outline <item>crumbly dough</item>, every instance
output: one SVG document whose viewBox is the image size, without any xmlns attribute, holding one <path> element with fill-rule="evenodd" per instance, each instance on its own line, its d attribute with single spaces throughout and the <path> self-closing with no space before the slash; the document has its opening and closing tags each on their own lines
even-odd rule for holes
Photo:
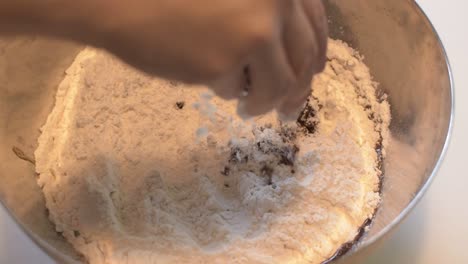
<svg viewBox="0 0 468 264">
<path fill-rule="evenodd" d="M 43 128 L 35 154 L 39 185 L 43 190 L 51 219 L 60 233 L 92 264 L 125 263 L 320 263 L 328 259 L 345 243 L 354 239 L 363 223 L 372 216 L 379 204 L 379 153 L 384 154 L 390 119 L 389 106 L 384 97 L 376 95 L 376 83 L 372 81 L 369 71 L 357 53 L 341 41 L 330 40 L 327 65 L 324 73 L 315 78 L 311 97 L 297 124 L 282 124 L 274 113 L 245 122 L 236 116 L 236 102 L 220 100 L 203 87 L 192 87 L 147 76 L 127 66 L 107 53 L 88 48 L 81 52 L 68 70 L 56 96 L 56 104 Z"/>
</svg>

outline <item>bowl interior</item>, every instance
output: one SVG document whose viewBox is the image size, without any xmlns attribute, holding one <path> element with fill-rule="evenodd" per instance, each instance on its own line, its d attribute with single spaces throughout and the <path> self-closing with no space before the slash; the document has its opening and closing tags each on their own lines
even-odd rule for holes
<svg viewBox="0 0 468 264">
<path fill-rule="evenodd" d="M 384 176 L 382 190 L 383 202 L 377 213 L 370 229 L 350 255 L 344 262 L 356 262 L 377 244 L 376 241 L 383 237 L 405 217 L 426 190 L 436 172 L 446 148 L 452 122 L 453 99 L 451 74 L 444 49 L 437 34 L 428 19 L 413 0 L 388 1 L 384 0 L 356 0 L 350 1 L 330 0 L 326 2 L 331 25 L 331 36 L 344 40 L 363 54 L 375 80 L 380 83 L 379 92 L 387 93 L 391 108 L 392 119 L 391 126 L 391 138 L 384 162 Z"/>
<path fill-rule="evenodd" d="M 444 150 L 450 129 L 452 112 L 452 97 L 450 73 L 443 48 L 430 23 L 412 0 L 355 0 L 351 1 L 329 0 L 325 2 L 330 18 L 330 35 L 334 38 L 342 39 L 361 52 L 374 77 L 380 84 L 380 92 L 388 94 L 392 112 L 391 139 L 383 165 L 385 172 L 382 190 L 383 202 L 370 228 L 347 262 L 365 254 L 364 250 L 395 226 L 418 199 L 427 186 Z M 82 47 L 72 43 L 35 37 L 17 37 L 13 38 L 0 38 L 0 199 L 28 234 L 49 254 L 60 262 L 73 262 L 81 259 L 55 230 L 48 219 L 43 196 L 36 182 L 36 174 L 32 164 L 18 158 L 17 154 L 33 157 L 41 127 L 54 104 L 54 94 L 58 84 L 64 76 L 64 72 Z"/>
</svg>

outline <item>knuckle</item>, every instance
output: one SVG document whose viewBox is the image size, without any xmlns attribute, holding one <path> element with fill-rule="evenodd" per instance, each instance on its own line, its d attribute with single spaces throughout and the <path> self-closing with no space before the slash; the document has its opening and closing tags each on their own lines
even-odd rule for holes
<svg viewBox="0 0 468 264">
<path fill-rule="evenodd" d="M 274 31 L 272 27 L 265 26 L 254 31 L 250 34 L 252 34 L 251 38 L 252 44 L 254 47 L 263 46 L 268 44 L 272 42 L 274 38 Z"/>
<path fill-rule="evenodd" d="M 276 27 L 275 29 L 275 24 L 272 17 L 265 17 L 258 19 L 255 23 L 251 23 L 249 33 L 249 38 L 251 46 L 255 47 L 262 46 L 266 45 L 270 43 L 274 40 L 275 33 Z"/>
<path fill-rule="evenodd" d="M 246 34 L 245 38 L 249 40 L 249 44 L 252 46 L 259 46 L 267 44 L 273 41 L 275 34 L 275 32 L 278 28 L 279 14 L 277 5 L 273 3 L 273 0 L 265 0 L 261 2 L 263 3 L 258 3 L 255 5 L 255 9 L 248 11 L 248 16 L 243 18 L 243 22 L 240 26 L 245 34 Z"/>
</svg>

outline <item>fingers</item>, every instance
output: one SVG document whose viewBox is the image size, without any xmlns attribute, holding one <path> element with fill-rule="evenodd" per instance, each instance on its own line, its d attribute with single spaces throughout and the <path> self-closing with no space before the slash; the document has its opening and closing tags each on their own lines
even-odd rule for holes
<svg viewBox="0 0 468 264">
<path fill-rule="evenodd" d="M 294 97 L 290 98 L 283 103 L 278 109 L 278 113 L 280 116 L 281 120 L 286 121 L 291 121 L 296 120 L 299 116 L 300 113 L 304 108 L 307 100 L 311 94 L 311 82 L 309 82 L 303 86 L 305 88 L 303 92 L 301 93 L 296 94 Z"/>
<path fill-rule="evenodd" d="M 305 68 L 311 61 L 316 49 L 314 42 L 316 42 L 313 31 L 303 10 L 300 3 L 296 0 L 292 2 L 293 7 L 291 11 L 292 13 L 285 19 L 282 39 L 284 48 L 287 54 L 290 64 L 294 70 L 296 77 L 304 74 Z"/>
<path fill-rule="evenodd" d="M 237 98 L 241 98 L 243 92 L 246 87 L 245 78 L 243 74 L 241 69 L 237 68 L 237 69 L 214 81 L 209 84 L 210 88 L 219 96 L 224 99 L 228 100 Z"/>
<path fill-rule="evenodd" d="M 328 39 L 328 23 L 326 14 L 325 9 L 321 0 L 301 0 L 304 11 L 315 34 L 317 42 L 318 52 L 316 64 L 316 68 L 318 72 L 322 71 L 324 69 L 326 61 L 326 55 Z"/>
<path fill-rule="evenodd" d="M 284 116 L 295 115 L 302 106 L 311 92 L 311 82 L 314 74 L 320 70 L 322 58 L 320 52 L 322 47 L 318 43 L 318 36 L 311 24 L 305 12 L 302 4 L 302 0 L 294 1 L 293 13 L 285 23 L 285 30 L 283 34 L 283 38 L 284 46 L 288 55 L 290 63 L 295 70 L 296 76 L 296 81 L 289 89 L 282 103 L 278 108 L 278 112 Z"/>
<path fill-rule="evenodd" d="M 267 43 L 247 57 L 242 67 L 214 82 L 213 87 L 216 93 L 227 99 L 240 98 L 239 105 L 239 114 L 256 115 L 265 113 L 275 108 L 284 116 L 289 116 L 299 113 L 311 91 L 311 83 L 314 74 L 323 70 L 326 60 L 327 38 L 327 21 L 321 0 L 292 0 L 278 2 L 285 6 L 282 10 L 277 31 L 278 34 Z M 244 70 L 248 64 L 248 75 Z M 245 88 L 248 88 L 248 94 L 245 96 Z"/>
<path fill-rule="evenodd" d="M 253 115 L 257 115 L 265 113 L 279 106 L 288 90 L 295 81 L 295 74 L 290 66 L 284 49 L 281 43 L 280 38 L 265 48 L 260 49 L 252 58 L 250 64 L 250 85 L 247 96 L 241 99 L 239 111 L 243 114 Z"/>
</svg>

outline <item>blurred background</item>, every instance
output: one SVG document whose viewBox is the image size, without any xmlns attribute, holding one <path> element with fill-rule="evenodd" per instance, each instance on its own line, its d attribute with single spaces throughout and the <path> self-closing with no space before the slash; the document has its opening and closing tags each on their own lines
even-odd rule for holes
<svg viewBox="0 0 468 264">
<path fill-rule="evenodd" d="M 455 81 L 455 96 L 456 100 L 455 125 L 450 147 L 444 163 L 429 191 L 411 214 L 395 233 L 392 238 L 370 257 L 366 264 L 378 263 L 383 264 L 437 264 L 441 263 L 460 264 L 468 263 L 468 196 L 468 172 L 464 169 L 468 164 L 468 102 L 468 2 L 457 0 L 417 0 L 435 26 L 445 46 L 450 60 Z M 49 258 L 23 234 L 19 228 L 0 205 L 0 264 L 7 263 L 21 263 L 53 264 L 54 262 Z"/>
</svg>

